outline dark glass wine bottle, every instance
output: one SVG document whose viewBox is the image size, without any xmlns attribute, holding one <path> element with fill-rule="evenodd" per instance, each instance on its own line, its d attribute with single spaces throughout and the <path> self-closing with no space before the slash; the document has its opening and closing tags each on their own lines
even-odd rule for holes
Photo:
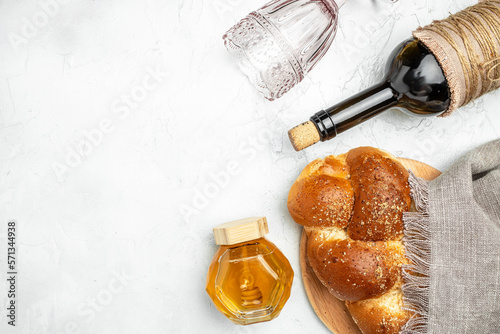
<svg viewBox="0 0 500 334">
<path fill-rule="evenodd" d="M 325 141 L 333 138 L 339 134 L 393 107 L 401 107 L 406 113 L 421 116 L 436 116 L 446 111 L 450 103 L 450 90 L 444 74 L 436 58 L 424 45 L 415 39 L 411 39 L 400 44 L 393 52 L 387 66 L 385 79 L 380 83 L 338 104 L 317 113 L 311 117 L 309 122 L 304 123 L 289 131 L 289 136 L 296 150 L 300 150 L 319 141 Z"/>
</svg>

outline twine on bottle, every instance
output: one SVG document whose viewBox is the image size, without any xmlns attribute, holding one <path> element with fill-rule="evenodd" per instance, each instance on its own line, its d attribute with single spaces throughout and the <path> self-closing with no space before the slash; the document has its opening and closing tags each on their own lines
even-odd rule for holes
<svg viewBox="0 0 500 334">
<path fill-rule="evenodd" d="M 452 102 L 447 114 L 485 94 L 500 87 L 500 0 L 489 0 L 470 7 L 443 20 L 435 21 L 431 24 L 414 32 L 414 36 L 426 45 L 434 54 L 440 63 L 447 78 L 452 96 Z"/>
<path fill-rule="evenodd" d="M 487 78 L 493 82 L 497 82 L 500 81 L 500 77 L 497 75 L 494 74 L 500 69 L 500 57 L 498 57 L 483 64 L 484 69 L 485 68 L 491 65 L 496 62 L 498 62 L 490 68 L 487 73 Z"/>
</svg>

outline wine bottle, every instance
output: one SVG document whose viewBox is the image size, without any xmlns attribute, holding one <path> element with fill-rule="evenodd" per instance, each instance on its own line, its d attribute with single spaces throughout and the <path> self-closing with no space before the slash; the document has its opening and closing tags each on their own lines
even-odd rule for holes
<svg viewBox="0 0 500 334">
<path fill-rule="evenodd" d="M 299 151 L 319 141 L 326 141 L 335 137 L 339 134 L 393 107 L 399 107 L 408 114 L 423 116 L 436 116 L 445 112 L 450 104 L 451 94 L 445 75 L 434 55 L 422 43 L 415 39 L 410 39 L 400 44 L 393 52 L 387 65 L 385 78 L 381 83 L 377 84 L 338 104 L 314 114 L 308 121 L 290 130 L 289 137 L 295 149 Z"/>
</svg>

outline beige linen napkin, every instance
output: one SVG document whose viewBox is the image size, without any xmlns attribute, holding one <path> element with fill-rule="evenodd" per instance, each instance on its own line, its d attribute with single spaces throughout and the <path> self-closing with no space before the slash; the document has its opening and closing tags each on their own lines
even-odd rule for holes
<svg viewBox="0 0 500 334">
<path fill-rule="evenodd" d="M 475 149 L 458 161 L 447 171 L 434 181 L 426 182 L 412 175 L 409 180 L 412 187 L 412 195 L 419 212 L 405 213 L 405 244 L 408 256 L 414 264 L 403 267 L 403 273 L 406 283 L 403 288 L 405 306 L 418 314 L 408 323 L 401 333 L 500 333 L 500 139 Z"/>
</svg>

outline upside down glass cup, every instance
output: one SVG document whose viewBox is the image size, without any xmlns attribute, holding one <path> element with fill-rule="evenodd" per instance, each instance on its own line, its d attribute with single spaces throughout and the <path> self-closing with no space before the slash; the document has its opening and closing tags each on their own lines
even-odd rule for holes
<svg viewBox="0 0 500 334">
<path fill-rule="evenodd" d="M 339 6 L 346 0 L 273 0 L 261 8 L 251 13 L 227 31 L 223 38 L 226 48 L 234 57 L 240 69 L 244 72 L 255 87 L 269 100 L 274 100 L 280 97 L 302 80 L 307 72 L 311 70 L 324 55 L 334 39 L 337 27 L 337 15 Z"/>
<path fill-rule="evenodd" d="M 301 81 L 308 72 L 315 66 L 328 50 L 336 34 L 339 8 L 348 0 L 273 0 L 259 9 L 251 13 L 227 31 L 223 36 L 224 43 L 227 49 L 234 57 L 239 67 L 247 76 L 252 83 L 267 99 L 272 101 L 280 97 Z"/>
</svg>

